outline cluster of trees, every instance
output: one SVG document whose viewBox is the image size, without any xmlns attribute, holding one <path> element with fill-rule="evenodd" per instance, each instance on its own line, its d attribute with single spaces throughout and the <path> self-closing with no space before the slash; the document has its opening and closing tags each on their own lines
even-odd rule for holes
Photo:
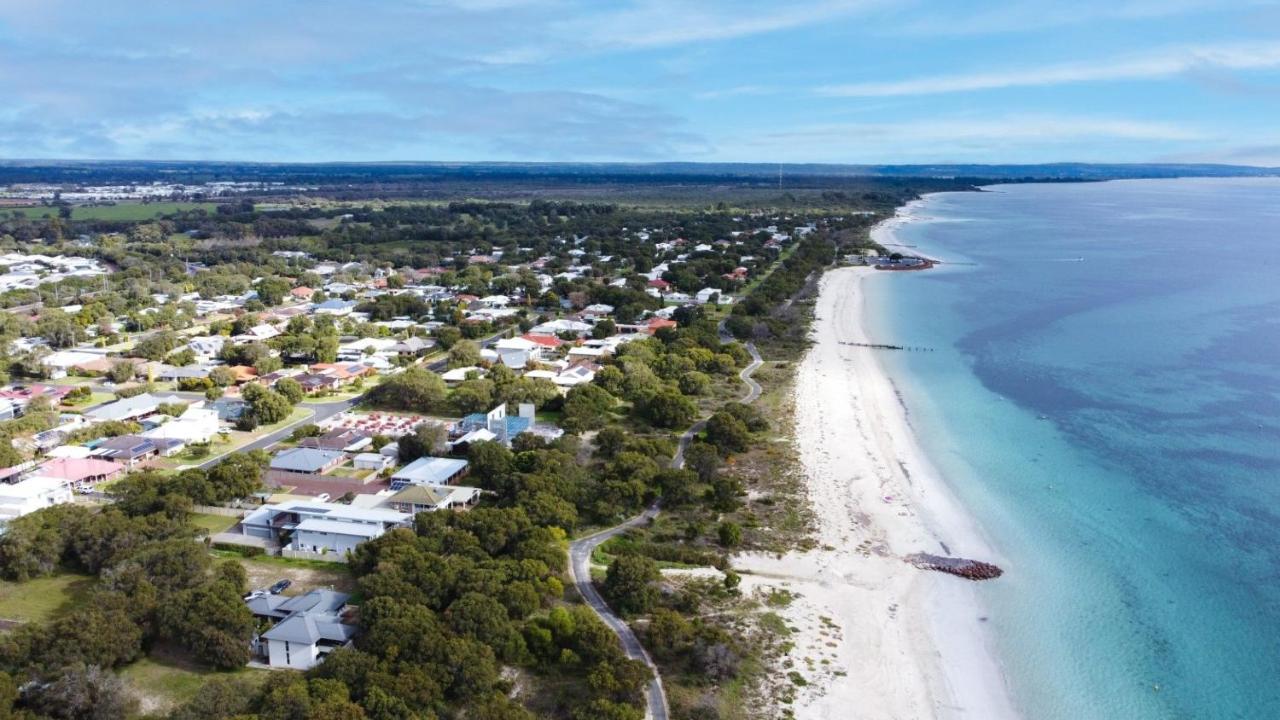
<svg viewBox="0 0 1280 720">
<path fill-rule="evenodd" d="M 187 650 L 196 659 L 211 666 L 230 669 L 241 666 L 248 660 L 248 643 L 253 630 L 253 618 L 241 600 L 247 582 L 242 567 L 235 562 L 214 563 L 202 544 L 192 541 L 193 529 L 185 515 L 161 512 L 135 516 L 127 505 L 97 509 L 75 504 L 54 506 L 12 521 L 0 542 L 0 567 L 9 579 L 24 580 L 49 574 L 60 568 L 98 576 L 92 591 L 69 612 L 45 624 L 26 624 L 0 639 L 0 669 L 13 676 L 44 681 L 54 681 L 65 668 L 85 665 L 112 669 L 135 661 L 157 642 L 166 641 Z"/>
<path fill-rule="evenodd" d="M 734 305 L 731 315 L 726 320 L 726 328 L 737 338 L 803 338 L 806 325 L 783 311 L 787 306 L 786 301 L 798 293 L 814 274 L 834 262 L 836 255 L 836 246 L 826 233 L 814 233 L 799 241 L 799 246 L 744 298 Z"/>
</svg>

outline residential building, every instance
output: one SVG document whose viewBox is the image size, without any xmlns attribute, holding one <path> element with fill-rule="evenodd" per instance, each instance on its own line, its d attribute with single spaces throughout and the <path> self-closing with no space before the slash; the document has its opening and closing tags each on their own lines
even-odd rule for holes
<svg viewBox="0 0 1280 720">
<path fill-rule="evenodd" d="M 287 537 L 289 549 L 320 553 L 332 552 L 342 554 L 353 549 L 362 542 L 378 537 L 390 529 L 407 525 L 411 520 L 411 516 L 394 510 L 374 508 L 362 508 L 341 504 L 302 500 L 264 506 L 247 515 L 241 522 L 242 533 L 246 535 L 278 542 Z"/>
<path fill-rule="evenodd" d="M 348 609 L 349 595 L 331 590 L 314 590 L 296 597 L 272 594 L 249 598 L 246 603 L 255 617 L 275 623 L 255 640 L 257 655 L 273 667 L 307 670 L 321 662 L 332 650 L 349 645 L 356 632 L 356 626 L 350 620 Z"/>
<path fill-rule="evenodd" d="M 53 478 L 61 481 L 70 487 L 88 487 L 117 477 L 126 470 L 122 465 L 98 458 L 60 458 L 48 461 L 36 468 L 31 477 Z"/>
<path fill-rule="evenodd" d="M 154 395 L 150 393 L 144 393 L 133 397 L 120 399 L 115 402 L 86 411 L 84 415 L 90 418 L 103 421 L 116 420 L 131 420 L 143 417 L 155 413 L 161 404 L 184 404 L 188 402 L 175 395 L 163 396 Z"/>
<path fill-rule="evenodd" d="M 470 506 L 480 498 L 480 488 L 461 486 L 415 484 L 406 486 L 386 501 L 388 506 L 402 512 L 414 515 L 421 512 L 429 512 Z"/>
<path fill-rule="evenodd" d="M 306 475 L 319 475 L 341 464 L 347 456 L 340 450 L 327 450 L 312 448 L 297 447 L 285 450 L 277 454 L 270 461 L 270 471 Z"/>
<path fill-rule="evenodd" d="M 468 461 L 459 459 L 432 457 L 423 457 L 414 461 L 392 475 L 390 486 L 391 490 L 399 490 L 412 485 L 445 486 L 455 482 L 466 474 L 468 467 Z"/>
</svg>

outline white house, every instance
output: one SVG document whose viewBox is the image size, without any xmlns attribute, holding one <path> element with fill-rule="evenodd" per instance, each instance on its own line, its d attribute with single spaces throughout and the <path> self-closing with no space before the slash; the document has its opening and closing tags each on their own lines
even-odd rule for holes
<svg viewBox="0 0 1280 720">
<path fill-rule="evenodd" d="M 70 487 L 59 478 L 33 477 L 11 484 L 0 483 L 0 533 L 9 521 L 38 510 L 55 505 L 72 502 L 73 498 Z"/>
<path fill-rule="evenodd" d="M 290 549 L 316 553 L 333 552 L 341 556 L 364 541 L 378 537 L 391 528 L 407 525 L 413 519 L 409 515 L 389 510 L 361 508 L 347 505 L 306 500 L 295 500 L 283 503 L 263 506 L 246 516 L 241 522 L 242 534 L 270 540 L 279 540 L 282 535 L 292 534 Z"/>
<path fill-rule="evenodd" d="M 181 416 L 142 433 L 144 437 L 155 439 L 168 439 L 179 440 L 186 444 L 207 443 L 218 433 L 220 425 L 217 411 L 212 409 L 189 407 Z"/>
<path fill-rule="evenodd" d="M 349 595 L 331 590 L 313 590 L 308 593 L 294 597 L 272 594 L 251 597 L 246 603 L 254 616 L 275 622 L 255 643 L 259 656 L 263 656 L 271 667 L 307 670 L 318 664 L 334 649 L 347 646 L 356 633 L 356 627 L 348 622 L 345 613 Z"/>
</svg>

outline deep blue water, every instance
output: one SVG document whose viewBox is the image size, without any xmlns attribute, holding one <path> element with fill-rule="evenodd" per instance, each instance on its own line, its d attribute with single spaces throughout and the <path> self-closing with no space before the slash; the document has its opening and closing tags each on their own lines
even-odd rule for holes
<svg viewBox="0 0 1280 720">
<path fill-rule="evenodd" d="M 922 218 L 897 231 L 899 240 L 955 264 L 924 273 L 878 274 L 868 285 L 871 326 L 882 342 L 938 348 L 934 353 L 888 353 L 884 357 L 928 454 L 1000 552 L 1008 574 L 982 587 L 999 652 L 1017 702 L 1028 718 L 1053 720 L 1179 718 L 1280 718 L 1280 179 L 1257 180 L 1178 180 L 995 186 L 989 192 L 934 195 L 913 212 Z"/>
</svg>

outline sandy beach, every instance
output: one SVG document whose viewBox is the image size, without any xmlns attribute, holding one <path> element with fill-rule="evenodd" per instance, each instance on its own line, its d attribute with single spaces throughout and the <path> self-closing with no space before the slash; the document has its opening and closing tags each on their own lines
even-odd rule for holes
<svg viewBox="0 0 1280 720">
<path fill-rule="evenodd" d="M 795 429 L 810 501 L 816 514 L 818 550 L 778 557 L 745 554 L 736 559 L 746 591 L 784 588 L 799 596 L 779 613 L 796 630 L 790 666 L 805 679 L 793 707 L 797 719 L 1017 718 L 982 620 L 984 613 L 971 581 L 917 569 L 901 558 L 921 551 L 998 562 L 999 558 L 952 497 L 917 446 L 904 409 L 874 350 L 847 344 L 873 342 L 863 330 L 863 282 L 893 281 L 863 267 L 829 271 L 823 279 L 814 322 L 814 345 L 797 370 Z"/>
</svg>

